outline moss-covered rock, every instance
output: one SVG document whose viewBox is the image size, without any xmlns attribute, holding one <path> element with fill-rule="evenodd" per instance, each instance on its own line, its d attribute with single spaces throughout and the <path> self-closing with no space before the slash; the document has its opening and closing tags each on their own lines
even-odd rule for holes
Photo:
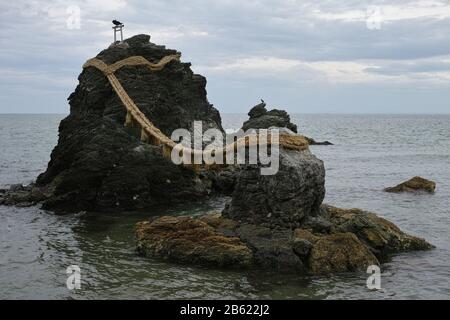
<svg viewBox="0 0 450 320">
<path fill-rule="evenodd" d="M 296 244 L 300 241 L 305 241 L 311 244 L 309 255 L 305 255 L 305 261 L 308 267 L 309 273 L 317 275 L 338 272 L 345 272 L 361 270 L 366 270 L 368 266 L 380 264 L 377 259 L 369 249 L 352 233 L 339 233 L 327 235 L 315 236 L 306 232 L 296 232 Z"/>
<path fill-rule="evenodd" d="M 423 191 L 431 193 L 434 193 L 436 188 L 436 183 L 432 181 L 417 176 L 413 178 L 394 187 L 390 187 L 385 189 L 384 191 L 393 193 L 406 192 L 410 192 Z"/>
<path fill-rule="evenodd" d="M 376 215 L 376 214 L 358 209 L 342 209 L 327 205 L 322 205 L 322 213 L 333 225 L 334 232 L 349 232 L 354 234 L 381 260 L 386 260 L 390 254 L 394 253 L 418 250 L 426 250 L 431 249 L 434 247 L 423 239 L 405 233 L 399 229 L 396 225 L 389 221 Z"/>
<path fill-rule="evenodd" d="M 136 227 L 138 252 L 146 256 L 157 257 L 184 263 L 206 266 L 241 268 L 254 268 L 314 275 L 365 270 L 371 265 L 378 265 L 394 253 L 415 250 L 426 250 L 434 247 L 422 239 L 408 235 L 392 223 L 372 213 L 356 209 L 345 210 L 323 204 L 321 208 L 321 215 L 304 226 L 293 230 L 285 227 L 275 228 L 241 222 L 223 217 L 219 214 L 212 214 L 197 218 L 187 217 L 162 217 L 153 221 L 139 222 Z M 312 226 L 313 221 L 323 224 L 326 220 L 331 227 L 325 229 Z"/>
<path fill-rule="evenodd" d="M 140 222 L 136 226 L 137 246 L 137 250 L 141 255 L 161 258 L 177 262 L 198 265 L 221 267 L 244 268 L 249 267 L 252 263 L 252 254 L 250 249 L 237 237 L 224 235 L 218 231 L 219 225 L 215 228 L 202 220 L 184 216 L 180 217 L 163 216 L 153 221 Z"/>
</svg>

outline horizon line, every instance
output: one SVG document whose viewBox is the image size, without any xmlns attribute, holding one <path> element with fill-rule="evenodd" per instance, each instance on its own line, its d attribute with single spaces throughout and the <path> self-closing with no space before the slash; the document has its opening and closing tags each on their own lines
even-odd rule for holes
<svg viewBox="0 0 450 320">
<path fill-rule="evenodd" d="M 419 112 L 407 113 L 396 113 L 374 112 L 287 112 L 290 114 L 294 114 L 317 115 L 450 115 L 450 113 L 423 113 Z M 10 112 L 3 112 L 5 113 L 0 112 L 0 115 L 70 115 L 70 113 L 42 112 L 44 113 L 22 112 L 18 113 Z M 220 114 L 236 114 L 249 115 L 245 112 L 220 112 Z"/>
</svg>

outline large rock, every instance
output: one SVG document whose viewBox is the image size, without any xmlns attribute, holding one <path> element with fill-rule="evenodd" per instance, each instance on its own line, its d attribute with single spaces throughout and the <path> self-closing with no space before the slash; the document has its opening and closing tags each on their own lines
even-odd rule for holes
<svg viewBox="0 0 450 320">
<path fill-rule="evenodd" d="M 403 192 L 410 192 L 423 191 L 431 193 L 434 193 L 436 188 L 436 183 L 432 181 L 416 176 L 409 180 L 394 187 L 390 187 L 385 189 L 386 192 L 396 193 Z"/>
<path fill-rule="evenodd" d="M 298 151 L 280 148 L 279 171 L 274 175 L 261 176 L 259 166 L 246 166 L 242 168 L 238 176 L 231 202 L 224 210 L 224 216 L 232 219 L 251 224 L 258 224 L 268 227 L 278 226 L 284 228 L 294 228 L 300 226 L 305 217 L 317 215 L 325 194 L 325 169 L 322 161 L 311 154 L 309 150 Z"/>
<path fill-rule="evenodd" d="M 181 166 L 177 166 L 162 156 L 161 148 L 141 143 L 139 128 L 124 128 L 126 109 L 102 72 L 92 67 L 83 70 L 79 77 L 79 84 L 69 98 L 70 108 L 70 115 L 62 121 L 59 127 L 59 139 L 58 144 L 53 151 L 46 171 L 37 178 L 37 187 L 52 191 L 47 193 L 43 208 L 59 211 L 72 211 L 87 210 L 104 211 L 116 208 L 120 210 L 132 210 L 201 199 L 211 191 L 211 182 Z M 174 129 L 185 128 L 193 131 L 193 120 L 203 121 L 203 129 L 216 128 L 222 130 L 219 112 L 207 101 L 205 86 L 207 80 L 202 76 L 193 73 L 189 64 L 172 61 L 162 71 L 152 72 L 143 66 L 129 66 L 119 69 L 115 74 L 129 95 L 148 118 L 169 137 Z M 142 56 L 152 62 L 158 62 L 161 58 L 178 52 L 149 42 L 150 37 L 146 35 L 139 35 L 126 40 L 121 44 L 114 44 L 96 56 L 108 65 L 131 56 Z"/>
<path fill-rule="evenodd" d="M 297 126 L 290 122 L 290 116 L 286 111 L 274 109 L 267 112 L 266 105 L 263 101 L 261 104 L 257 105 L 250 110 L 248 114 L 250 118 L 243 124 L 242 128 L 245 132 L 250 129 L 267 129 L 270 127 L 278 127 L 282 128 L 286 127 L 296 133 L 297 131 Z"/>
<path fill-rule="evenodd" d="M 315 275 L 340 272 L 365 271 L 370 265 L 378 265 L 388 259 L 394 253 L 415 250 L 426 250 L 434 248 L 424 240 L 404 233 L 392 223 L 373 214 L 356 209 L 346 210 L 324 205 L 321 209 L 321 218 L 330 220 L 331 226 L 327 232 L 314 231 L 309 225 L 294 229 L 288 228 L 270 228 L 255 224 L 244 223 L 223 217 L 219 214 L 212 214 L 197 218 L 189 217 L 162 217 L 152 221 L 141 222 L 136 225 L 137 247 L 139 253 L 145 256 L 193 265 L 235 268 L 250 268 Z"/>
</svg>

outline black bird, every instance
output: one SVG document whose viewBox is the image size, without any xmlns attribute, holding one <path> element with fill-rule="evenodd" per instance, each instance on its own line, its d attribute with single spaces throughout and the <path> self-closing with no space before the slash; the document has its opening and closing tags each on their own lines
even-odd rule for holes
<svg viewBox="0 0 450 320">
<path fill-rule="evenodd" d="M 261 101 L 261 103 L 265 104 L 265 102 L 262 98 Z"/>
<path fill-rule="evenodd" d="M 123 24 L 117 20 L 113 20 L 112 23 L 117 26 L 119 26 Z"/>
</svg>

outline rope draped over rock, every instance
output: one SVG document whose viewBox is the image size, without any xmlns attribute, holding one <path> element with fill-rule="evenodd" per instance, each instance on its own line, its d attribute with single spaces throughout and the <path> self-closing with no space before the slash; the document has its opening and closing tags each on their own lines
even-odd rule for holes
<svg viewBox="0 0 450 320">
<path fill-rule="evenodd" d="M 128 66 L 144 66 L 153 72 L 162 70 L 168 64 L 173 61 L 180 61 L 181 54 L 176 54 L 163 57 L 159 62 L 153 63 L 141 56 L 134 56 L 126 58 L 109 65 L 97 58 L 89 59 L 83 66 L 83 68 L 93 67 L 99 70 L 106 76 L 114 90 L 127 110 L 125 122 L 125 126 L 129 127 L 136 123 L 141 127 L 141 141 L 147 143 L 158 146 L 162 145 L 164 157 L 170 158 L 172 150 L 178 145 L 173 140 L 168 137 L 150 121 L 129 96 L 117 78 L 114 73 L 123 67 Z M 308 149 L 309 144 L 303 136 L 279 133 L 279 143 L 284 149 L 299 150 L 303 150 Z M 238 145 L 244 144 L 247 146 L 259 142 L 259 136 L 254 139 L 250 136 L 245 136 L 218 151 L 225 153 L 231 150 L 236 151 Z M 179 150 L 181 154 L 190 154 L 192 158 L 196 155 L 203 155 L 204 151 L 184 147 Z M 186 165 L 198 170 L 202 167 L 206 169 L 217 166 L 205 165 Z M 271 135 L 267 134 L 267 145 L 271 145 Z"/>
</svg>

